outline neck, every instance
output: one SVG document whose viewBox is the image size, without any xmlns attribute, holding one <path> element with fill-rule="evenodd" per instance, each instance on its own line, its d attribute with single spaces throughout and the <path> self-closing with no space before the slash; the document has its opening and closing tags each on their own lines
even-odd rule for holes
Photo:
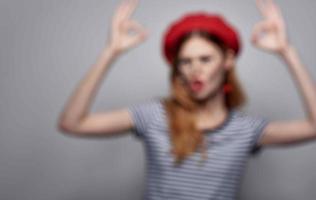
<svg viewBox="0 0 316 200">
<path fill-rule="evenodd" d="M 196 114 L 198 118 L 202 118 L 207 117 L 208 119 L 213 118 L 213 119 L 217 118 L 221 118 L 222 116 L 226 116 L 228 113 L 228 111 L 225 105 L 224 101 L 225 101 L 223 92 L 217 92 L 214 95 L 208 98 L 203 102 L 200 103 L 198 109 L 196 110 Z"/>
<path fill-rule="evenodd" d="M 198 129 L 203 130 L 210 130 L 215 128 L 213 127 L 217 127 L 224 123 L 224 121 L 228 119 L 227 118 L 229 114 L 227 109 L 225 105 L 224 104 L 224 94 L 221 92 L 217 92 L 217 94 L 215 94 L 213 98 L 209 98 L 202 105 L 202 102 L 196 111 L 196 124 Z"/>
</svg>

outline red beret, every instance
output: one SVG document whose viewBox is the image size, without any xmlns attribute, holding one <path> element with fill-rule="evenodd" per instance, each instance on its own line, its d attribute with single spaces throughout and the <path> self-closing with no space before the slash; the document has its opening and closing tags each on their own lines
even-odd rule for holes
<svg viewBox="0 0 316 200">
<path fill-rule="evenodd" d="M 241 49 L 240 38 L 237 31 L 235 30 L 233 26 L 228 23 L 221 15 L 217 14 L 212 14 L 201 11 L 199 12 L 195 12 L 187 14 L 171 24 L 164 35 L 163 40 L 163 53 L 169 63 L 171 64 L 173 59 L 175 56 L 177 44 L 180 40 L 182 36 L 194 29 L 204 30 L 212 34 L 214 34 L 224 41 L 224 43 L 234 51 L 237 56 Z"/>
</svg>

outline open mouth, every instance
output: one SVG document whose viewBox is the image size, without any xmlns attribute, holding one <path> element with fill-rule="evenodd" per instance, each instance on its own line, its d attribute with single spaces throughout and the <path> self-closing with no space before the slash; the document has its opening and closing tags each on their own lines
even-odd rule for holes
<svg viewBox="0 0 316 200">
<path fill-rule="evenodd" d="M 202 81 L 196 80 L 192 82 L 191 81 L 190 86 L 193 91 L 199 91 L 203 89 L 204 85 L 204 83 Z"/>
</svg>

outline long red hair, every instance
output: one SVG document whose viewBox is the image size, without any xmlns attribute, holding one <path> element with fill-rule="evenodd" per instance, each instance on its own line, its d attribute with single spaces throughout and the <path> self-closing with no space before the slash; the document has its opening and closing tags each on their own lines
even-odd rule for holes
<svg viewBox="0 0 316 200">
<path fill-rule="evenodd" d="M 189 95 L 186 88 L 181 82 L 179 75 L 177 57 L 171 66 L 170 80 L 171 86 L 171 95 L 163 100 L 164 105 L 167 112 L 167 116 L 170 133 L 172 148 L 169 152 L 174 155 L 175 159 L 174 165 L 179 164 L 189 155 L 199 150 L 203 161 L 207 159 L 205 139 L 203 133 L 196 128 L 195 119 L 192 111 L 193 111 L 197 108 L 197 104 Z M 224 84 L 227 83 L 232 86 L 232 91 L 225 94 L 225 105 L 229 111 L 234 108 L 242 106 L 246 102 L 246 98 L 239 82 L 237 79 L 235 71 L 235 66 L 226 71 Z M 195 30 L 183 37 L 177 48 L 177 56 L 182 44 L 190 38 L 193 34 L 198 35 L 207 39 L 218 45 L 224 54 L 225 55 L 227 48 L 223 42 L 217 37 L 206 32 Z"/>
</svg>

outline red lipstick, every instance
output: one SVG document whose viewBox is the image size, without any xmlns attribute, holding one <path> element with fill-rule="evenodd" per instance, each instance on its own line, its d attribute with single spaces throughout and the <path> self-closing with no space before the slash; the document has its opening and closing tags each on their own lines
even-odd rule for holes
<svg viewBox="0 0 316 200">
<path fill-rule="evenodd" d="M 190 86 L 192 90 L 197 92 L 198 91 L 202 90 L 204 86 L 204 83 L 200 80 L 195 80 L 191 82 L 190 85 Z"/>
</svg>

